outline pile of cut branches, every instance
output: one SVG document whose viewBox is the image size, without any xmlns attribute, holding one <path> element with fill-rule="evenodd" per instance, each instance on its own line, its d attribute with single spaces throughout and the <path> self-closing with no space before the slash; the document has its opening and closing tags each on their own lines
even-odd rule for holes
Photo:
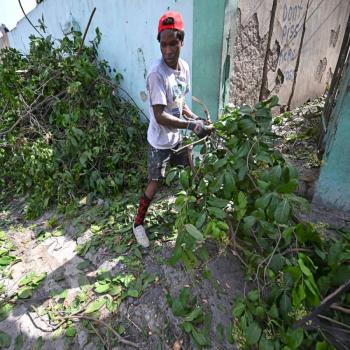
<svg viewBox="0 0 350 350">
<path fill-rule="evenodd" d="M 30 41 L 30 50 L 27 56 L 12 48 L 0 51 L 0 185 L 2 199 L 13 194 L 29 194 L 26 210 L 28 217 L 38 216 L 51 203 L 58 203 L 64 206 L 73 202 L 78 193 L 89 193 L 93 195 L 103 195 L 116 193 L 127 187 L 137 187 L 140 181 L 144 181 L 145 171 L 142 143 L 145 137 L 144 126 L 140 123 L 138 109 L 121 97 L 119 82 L 122 77 L 108 66 L 107 61 L 98 61 L 97 48 L 101 38 L 100 32 L 96 28 L 96 38 L 91 42 L 91 46 L 81 46 L 82 40 L 81 33 L 74 32 L 60 40 L 53 40 L 50 35 L 45 38 L 31 36 Z M 112 79 L 107 73 L 114 75 Z"/>
<path fill-rule="evenodd" d="M 298 220 L 297 214 L 301 207 L 307 207 L 309 202 L 293 193 L 298 185 L 297 172 L 275 148 L 276 135 L 271 132 L 271 108 L 278 104 L 276 96 L 257 104 L 255 108 L 247 106 L 228 110 L 215 124 L 215 132 L 207 139 L 201 150 L 202 155 L 193 169 L 184 169 L 178 174 L 183 190 L 177 195 L 176 204 L 178 214 L 175 226 L 178 232 L 177 243 L 169 263 L 175 263 L 180 259 L 188 268 L 208 258 L 204 243 L 208 240 L 213 240 L 224 247 L 230 247 L 245 267 L 248 277 L 256 287 L 246 295 L 236 299 L 233 311 L 233 324 L 230 333 L 239 349 L 285 350 L 294 349 L 333 349 L 332 343 L 340 349 L 347 349 L 350 326 L 349 308 L 350 302 L 350 232 L 345 230 L 339 231 L 337 236 L 329 237 L 322 235 L 316 225 Z"/>
</svg>

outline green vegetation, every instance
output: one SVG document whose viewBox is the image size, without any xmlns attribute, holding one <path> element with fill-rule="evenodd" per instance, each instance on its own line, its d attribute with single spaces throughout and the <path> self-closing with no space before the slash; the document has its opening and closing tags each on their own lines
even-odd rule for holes
<svg viewBox="0 0 350 350">
<path fill-rule="evenodd" d="M 215 124 L 216 132 L 205 143 L 201 149 L 201 156 L 194 169 L 182 170 L 178 176 L 183 189 L 176 197 L 178 216 L 175 224 L 178 234 L 175 251 L 169 261 L 173 264 L 180 260 L 189 268 L 207 257 L 204 242 L 211 239 L 222 245 L 232 245 L 245 267 L 248 278 L 258 287 L 243 297 L 236 298 L 234 305 L 232 335 L 239 349 L 307 349 L 314 348 L 331 349 L 332 345 L 327 345 L 327 336 L 317 327 L 296 328 L 295 324 L 320 304 L 321 299 L 350 279 L 350 232 L 341 232 L 339 238 L 322 236 L 312 224 L 298 221 L 295 209 L 308 206 L 307 201 L 293 194 L 298 185 L 297 172 L 274 147 L 274 136 L 271 132 L 271 110 L 278 102 L 276 97 L 257 104 L 255 109 L 245 106 L 239 109 L 229 109 Z M 332 310 L 328 312 L 340 325 L 349 321 L 348 315 Z M 349 295 L 339 302 L 349 303 Z"/>
<path fill-rule="evenodd" d="M 174 315 L 182 319 L 180 326 L 185 332 L 189 334 L 194 342 L 199 348 L 206 347 L 211 345 L 209 336 L 210 326 L 210 317 L 203 312 L 202 307 L 198 305 L 196 297 L 191 298 L 189 288 L 182 288 L 177 298 L 173 298 L 170 294 L 167 295 L 167 299 L 168 303 L 171 308 Z M 205 325 L 201 328 L 198 327 L 203 324 Z"/>
<path fill-rule="evenodd" d="M 128 188 L 137 188 L 145 179 L 145 127 L 139 120 L 138 109 L 120 97 L 119 82 L 122 77 L 113 70 L 113 80 L 106 72 L 112 72 L 106 61 L 97 61 L 97 47 L 100 41 L 101 35 L 97 28 L 95 38 L 89 48 L 85 46 L 79 51 L 82 39 L 80 33 L 74 33 L 59 40 L 53 40 L 50 35 L 45 38 L 31 37 L 29 54 L 24 55 L 14 49 L 1 50 L 0 59 L 0 196 L 4 198 L 14 194 L 29 194 L 26 211 L 29 218 L 38 216 L 52 203 L 59 204 L 63 208 L 74 201 L 78 193 L 89 193 L 90 198 L 118 193 Z"/>
<path fill-rule="evenodd" d="M 0 201 L 9 201 L 15 194 L 26 198 L 25 214 L 29 218 L 37 217 L 52 204 L 58 205 L 75 227 L 75 239 L 89 230 L 92 235 L 77 246 L 77 254 L 87 259 L 87 254 L 97 252 L 101 245 L 117 255 L 116 262 L 126 267 L 117 273 L 100 270 L 92 277 L 86 275 L 92 263 L 86 259 L 78 263 L 80 291 L 71 300 L 66 289 L 52 291 L 48 305 L 33 308 L 39 316 L 47 320 L 48 331 L 66 335 L 69 340 L 77 335 L 76 322 L 80 321 L 89 331 L 98 335 L 102 344 L 104 337 L 95 329 L 96 324 L 105 327 L 107 343 L 137 345 L 120 336 L 126 331 L 123 324 L 108 324 L 99 318 L 106 310 L 113 316 L 125 299 L 139 298 L 158 277 L 145 272 L 142 253 L 133 240 L 131 229 L 138 198 L 135 192 L 145 185 L 145 125 L 140 123 L 137 108 L 126 101 L 119 95 L 121 74 L 113 72 L 113 79 L 106 73 L 112 73 L 106 62 L 97 60 L 97 47 L 101 34 L 97 31 L 91 47 L 80 47 L 82 38 L 79 32 L 59 40 L 31 37 L 30 54 L 24 55 L 13 49 L 1 50 L 0 58 Z M 298 327 L 298 322 L 320 305 L 321 300 L 350 279 L 350 233 L 344 230 L 331 237 L 324 237 L 313 224 L 297 220 L 297 211 L 308 207 L 307 201 L 293 194 L 298 185 L 297 172 L 275 148 L 275 136 L 271 131 L 271 108 L 277 105 L 277 98 L 273 97 L 251 108 L 228 109 L 215 124 L 215 132 L 204 140 L 194 167 L 180 170 L 178 177 L 182 190 L 177 194 L 175 204 L 153 205 L 147 219 L 151 239 L 158 237 L 168 230 L 177 237 L 173 254 L 167 262 L 174 265 L 180 260 L 188 270 L 208 261 L 207 241 L 214 241 L 223 251 L 230 246 L 245 267 L 247 276 L 254 288 L 235 300 L 232 312 L 233 321 L 227 338 L 241 349 L 282 350 L 299 349 L 331 349 L 326 332 L 310 323 Z M 177 297 L 167 294 L 167 301 L 174 315 L 180 319 L 180 327 L 198 347 L 210 347 L 210 319 L 197 299 L 190 296 L 190 288 L 183 288 Z M 4 297 L 0 304 L 0 321 L 6 319 L 19 299 L 30 299 L 47 275 L 31 272 L 20 280 L 17 290 L 6 296 L 4 286 L 0 286 L 0 292 Z M 0 230 L 0 277 L 9 277 L 9 268 L 18 261 L 14 253 L 15 248 L 4 232 Z M 64 224 L 53 215 L 46 228 L 37 232 L 37 243 L 64 234 Z M 350 323 L 349 315 L 333 308 L 326 311 L 326 316 L 339 326 Z M 0 347 L 10 347 L 11 337 L 0 331 Z M 350 302 L 349 293 L 339 298 L 339 303 L 347 309 Z M 84 207 L 98 197 L 106 198 L 101 205 Z M 177 176 L 177 171 L 170 171 L 166 181 L 169 185 Z M 217 333 L 223 337 L 225 327 L 217 326 Z M 36 347 L 43 346 L 43 338 L 38 338 Z M 281 117 L 274 120 L 276 125 L 284 123 Z M 23 338 L 18 337 L 15 344 L 23 344 Z M 290 140 L 298 138 L 292 133 Z"/>
</svg>

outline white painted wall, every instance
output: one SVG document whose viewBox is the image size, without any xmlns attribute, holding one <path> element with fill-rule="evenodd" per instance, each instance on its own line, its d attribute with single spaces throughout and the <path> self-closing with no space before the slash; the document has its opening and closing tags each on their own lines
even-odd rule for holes
<svg viewBox="0 0 350 350">
<path fill-rule="evenodd" d="M 185 24 L 185 42 L 181 56 L 192 66 L 192 45 L 193 29 L 192 25 L 193 13 L 193 1 L 185 0 L 80 0 L 47 0 L 37 6 L 28 16 L 35 25 L 43 14 L 48 34 L 52 34 L 53 38 L 62 38 L 64 28 L 69 28 L 72 22 L 76 22 L 80 27 L 80 31 L 84 31 L 93 8 L 96 7 L 96 12 L 94 16 L 86 39 L 86 43 L 95 37 L 95 28 L 98 27 L 102 33 L 102 38 L 99 49 L 100 58 L 108 61 L 112 69 L 114 68 L 125 77 L 121 85 L 129 93 L 143 111 L 147 113 L 148 109 L 147 101 L 141 99 L 140 93 L 146 91 L 145 80 L 148 68 L 154 60 L 160 57 L 159 43 L 156 39 L 159 18 L 167 10 L 175 10 L 182 13 Z M 28 35 L 36 33 L 24 17 L 9 34 L 10 46 L 18 49 L 23 52 L 28 52 L 29 44 Z"/>
</svg>

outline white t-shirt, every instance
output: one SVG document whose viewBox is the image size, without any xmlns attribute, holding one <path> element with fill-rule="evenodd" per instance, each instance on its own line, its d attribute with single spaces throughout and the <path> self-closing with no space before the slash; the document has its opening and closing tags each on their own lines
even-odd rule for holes
<svg viewBox="0 0 350 350">
<path fill-rule="evenodd" d="M 171 68 L 165 63 L 163 59 L 159 59 L 152 64 L 146 81 L 150 104 L 149 106 L 150 118 L 150 123 L 148 128 L 147 139 L 150 144 L 155 148 L 160 149 L 169 149 L 174 147 L 181 141 L 181 135 L 179 129 L 165 126 L 158 124 L 154 115 L 152 106 L 157 105 L 165 105 L 164 111 L 178 118 L 182 117 L 182 111 L 185 100 L 185 95 L 190 91 L 190 76 L 188 64 L 183 60 L 179 58 L 179 70 L 175 70 Z"/>
</svg>

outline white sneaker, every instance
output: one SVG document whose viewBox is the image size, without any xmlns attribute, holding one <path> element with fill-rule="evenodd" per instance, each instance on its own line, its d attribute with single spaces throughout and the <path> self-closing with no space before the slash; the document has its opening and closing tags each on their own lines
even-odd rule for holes
<svg viewBox="0 0 350 350">
<path fill-rule="evenodd" d="M 143 225 L 140 225 L 136 227 L 133 224 L 133 232 L 138 243 L 139 244 L 143 247 L 145 248 L 149 247 L 150 243 L 144 228 Z"/>
</svg>

